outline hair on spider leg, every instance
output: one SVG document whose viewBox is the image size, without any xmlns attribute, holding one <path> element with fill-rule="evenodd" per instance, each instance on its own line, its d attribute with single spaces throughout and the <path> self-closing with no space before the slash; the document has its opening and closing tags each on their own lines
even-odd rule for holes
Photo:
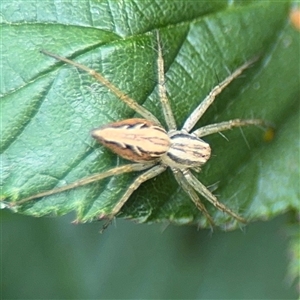
<svg viewBox="0 0 300 300">
<path fill-rule="evenodd" d="M 243 127 L 239 127 L 239 129 L 244 140 L 246 144 L 250 151 L 250 145 L 246 137 L 242 128 Z M 223 133 L 222 132 L 218 132 L 218 134 L 228 142 L 230 142 L 229 138 Z"/>
<path fill-rule="evenodd" d="M 212 192 L 216 191 L 218 189 L 220 182 L 221 181 L 218 181 L 214 183 L 207 186 L 208 189 Z"/>
<path fill-rule="evenodd" d="M 158 29 L 154 30 L 154 32 L 156 36 L 156 38 L 157 39 L 153 40 L 152 47 L 151 46 L 152 50 L 157 54 L 158 57 L 160 51 L 164 53 L 164 54 L 168 52 L 167 47 L 166 49 L 166 44 L 161 38 L 161 36 Z"/>
<path fill-rule="evenodd" d="M 229 139 L 225 136 L 226 135 L 221 132 L 218 132 L 218 134 L 222 137 L 228 142 L 229 142 Z"/>
<path fill-rule="evenodd" d="M 239 129 L 243 138 L 244 142 L 245 140 L 245 144 L 246 144 L 248 149 L 251 150 L 250 144 L 249 143 L 246 137 L 242 128 L 240 126 Z"/>
</svg>

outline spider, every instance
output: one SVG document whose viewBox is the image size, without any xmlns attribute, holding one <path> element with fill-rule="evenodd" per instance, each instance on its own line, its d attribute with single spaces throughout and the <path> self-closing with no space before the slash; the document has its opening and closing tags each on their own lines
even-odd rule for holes
<svg viewBox="0 0 300 300">
<path fill-rule="evenodd" d="M 268 127 L 265 121 L 258 119 L 251 119 L 243 120 L 237 119 L 205 126 L 190 132 L 215 99 L 218 94 L 254 62 L 256 58 L 248 61 L 238 68 L 224 80 L 212 89 L 206 97 L 194 110 L 186 120 L 181 130 L 177 129 L 175 119 L 167 95 L 165 81 L 163 55 L 159 32 L 156 30 L 158 87 L 160 101 L 167 128 L 166 130 L 154 115 L 120 90 L 100 74 L 86 66 L 44 50 L 40 51 L 44 54 L 74 66 L 88 73 L 105 86 L 121 100 L 143 118 L 134 118 L 116 122 L 92 130 L 91 136 L 120 156 L 134 162 L 129 164 L 116 167 L 101 173 L 95 174 L 72 183 L 49 191 L 41 192 L 14 203 L 19 205 L 25 202 L 73 189 L 105 178 L 131 172 L 142 172 L 131 184 L 117 203 L 112 209 L 109 215 L 103 215 L 98 218 L 107 218 L 108 222 L 104 225 L 103 229 L 107 227 L 133 193 L 142 183 L 155 177 L 163 172 L 169 167 L 172 171 L 176 180 L 181 188 L 187 193 L 197 208 L 204 214 L 211 226 L 215 226 L 214 221 L 200 200 L 198 193 L 218 209 L 226 213 L 238 221 L 244 223 L 245 219 L 218 201 L 217 197 L 194 176 L 192 171 L 200 172 L 201 168 L 209 159 L 211 155 L 210 145 L 201 139 L 202 137 L 237 127 L 252 125 Z"/>
</svg>

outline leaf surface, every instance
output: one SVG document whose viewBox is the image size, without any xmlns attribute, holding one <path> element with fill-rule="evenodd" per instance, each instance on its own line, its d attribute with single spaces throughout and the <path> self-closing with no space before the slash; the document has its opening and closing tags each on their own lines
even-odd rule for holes
<svg viewBox="0 0 300 300">
<path fill-rule="evenodd" d="M 164 122 L 157 91 L 156 57 L 154 29 L 159 29 L 163 45 L 167 91 L 178 127 L 182 126 L 186 118 L 215 85 L 247 60 L 259 55 L 259 60 L 223 92 L 195 127 L 237 118 L 263 118 L 276 124 L 276 137 L 269 143 L 264 140 L 262 130 L 254 127 L 226 132 L 227 140 L 217 134 L 204 139 L 211 144 L 213 156 L 197 177 L 207 186 L 213 185 L 214 192 L 224 204 L 249 219 L 268 219 L 291 209 L 299 209 L 298 181 L 299 177 L 299 111 L 298 107 L 299 89 L 299 35 L 288 23 L 289 3 L 250 1 L 228 5 L 224 2 L 201 3 L 197 2 L 141 1 L 112 2 L 78 1 L 75 6 L 70 2 L 31 2 L 25 5 L 23 1 L 2 4 L 1 97 L 1 189 L 4 202 L 14 201 L 73 182 L 86 176 L 127 163 L 92 140 L 88 131 L 103 124 L 136 116 L 134 112 L 87 74 L 39 53 L 43 49 L 68 57 L 96 70 Z M 18 212 L 34 216 L 61 215 L 76 210 L 76 219 L 81 222 L 96 220 L 99 215 L 108 214 L 138 174 L 127 174 L 106 179 L 99 182 L 27 203 L 18 208 Z M 139 222 L 152 222 L 166 220 L 179 224 L 198 223 L 205 227 L 206 222 L 185 193 L 178 186 L 170 170 L 140 186 L 122 209 L 122 216 L 135 219 Z M 206 204 L 218 225 L 227 224 L 229 217 Z"/>
</svg>

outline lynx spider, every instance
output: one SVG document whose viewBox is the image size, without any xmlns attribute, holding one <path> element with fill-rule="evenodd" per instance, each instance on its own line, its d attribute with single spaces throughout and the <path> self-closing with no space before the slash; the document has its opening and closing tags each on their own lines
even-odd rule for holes
<svg viewBox="0 0 300 300">
<path fill-rule="evenodd" d="M 189 196 L 196 206 L 206 217 L 211 226 L 215 225 L 214 221 L 201 201 L 197 193 L 205 198 L 218 209 L 226 213 L 238 221 L 245 224 L 246 220 L 220 202 L 192 173 L 191 169 L 198 172 L 200 168 L 210 157 L 210 146 L 200 138 L 212 134 L 238 127 L 252 125 L 268 127 L 265 121 L 258 119 L 251 119 L 243 120 L 237 119 L 205 126 L 190 132 L 215 99 L 216 96 L 257 59 L 251 59 L 238 68 L 224 80 L 212 89 L 206 97 L 194 110 L 186 120 L 181 130 L 177 129 L 175 119 L 167 95 L 165 83 L 164 64 L 159 32 L 156 33 L 157 45 L 157 52 L 158 92 L 168 132 L 164 129 L 159 121 L 154 115 L 121 91 L 96 71 L 76 62 L 44 50 L 40 51 L 49 56 L 74 66 L 88 73 L 105 86 L 121 100 L 144 119 L 129 119 L 109 124 L 92 131 L 92 136 L 119 155 L 134 162 L 134 163 L 113 168 L 102 173 L 95 174 L 59 188 L 39 193 L 16 202 L 11 205 L 19 205 L 31 200 L 59 193 L 97 181 L 111 176 L 115 176 L 124 173 L 143 171 L 128 188 L 109 215 L 99 216 L 109 219 L 102 228 L 104 229 L 110 224 L 111 220 L 115 217 L 132 194 L 142 183 L 158 175 L 170 167 L 176 180 L 181 187 Z"/>
</svg>

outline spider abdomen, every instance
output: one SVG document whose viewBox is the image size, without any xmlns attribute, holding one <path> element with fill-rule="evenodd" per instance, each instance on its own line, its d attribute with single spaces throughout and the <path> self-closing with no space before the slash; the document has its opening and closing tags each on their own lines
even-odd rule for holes
<svg viewBox="0 0 300 300">
<path fill-rule="evenodd" d="M 137 162 L 142 162 L 155 160 L 168 151 L 171 141 L 165 130 L 161 127 L 148 120 L 135 118 L 136 119 L 129 119 L 108 124 L 102 127 L 92 130 L 91 135 L 105 146 L 117 154 L 126 159 Z"/>
<path fill-rule="evenodd" d="M 196 168 L 204 164 L 210 157 L 211 153 L 211 149 L 208 143 L 195 136 L 181 131 L 177 131 L 170 136 L 171 141 L 171 145 L 169 149 L 166 154 L 162 156 L 162 162 L 172 167 L 181 169 L 188 168 Z"/>
</svg>

